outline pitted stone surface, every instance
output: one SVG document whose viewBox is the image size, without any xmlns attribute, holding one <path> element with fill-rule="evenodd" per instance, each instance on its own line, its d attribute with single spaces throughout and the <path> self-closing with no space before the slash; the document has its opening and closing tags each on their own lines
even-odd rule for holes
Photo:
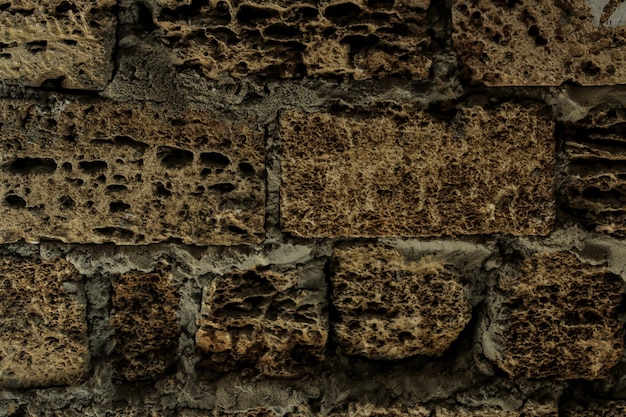
<svg viewBox="0 0 626 417">
<path fill-rule="evenodd" d="M 621 238 L 626 237 L 626 109 L 596 111 L 575 125 L 569 125 L 565 132 L 565 151 L 568 163 L 568 177 L 565 190 L 569 205 L 575 212 L 584 224 L 595 231 L 608 233 Z"/>
<path fill-rule="evenodd" d="M 113 10 L 116 5 L 116 0 L 19 0 L 19 1 L 0 1 L 0 82 L 25 86 L 41 86 L 46 80 L 61 87 L 72 89 L 102 90 L 111 77 L 113 69 L 113 49 L 115 42 L 116 18 Z"/>
<path fill-rule="evenodd" d="M 115 347 L 114 367 L 116 378 L 131 381 L 156 379 L 175 366 L 177 356 L 178 340 L 181 331 L 177 318 L 179 295 L 171 280 L 170 267 L 164 262 L 158 264 L 152 272 L 134 271 L 119 275 L 114 279 L 111 321 L 115 331 Z"/>
<path fill-rule="evenodd" d="M 416 355 L 441 355 L 457 337 L 471 318 L 471 309 L 464 286 L 455 272 L 450 269 L 443 260 L 426 257 L 417 262 L 407 262 L 398 251 L 380 246 L 339 248 L 335 250 L 332 266 L 331 285 L 332 308 L 337 312 L 337 319 L 331 323 L 336 340 L 347 354 L 377 359 L 398 359 Z"/>
<path fill-rule="evenodd" d="M 4 219 L 0 226 L 0 242 L 12 242 L 22 239 L 33 243 L 45 238 L 59 239 L 66 242 L 86 243 L 147 244 L 173 239 L 196 245 L 252 243 L 260 241 L 264 233 L 264 144 L 262 133 L 252 131 L 248 126 L 224 120 L 213 114 L 189 110 L 179 115 L 166 106 L 125 104 L 102 101 L 76 101 L 59 99 L 45 104 L 20 100 L 0 100 L 0 215 Z"/>
<path fill-rule="evenodd" d="M 626 60 L 625 56 L 626 26 L 624 19 L 624 5 L 619 6 L 619 1 L 577 0 L 537 1 L 471 0 L 456 0 L 452 7 L 453 25 L 453 42 L 465 76 L 489 86 L 518 86 L 559 85 L 567 81 L 575 82 L 583 85 L 609 85 L 626 83 Z"/>
<path fill-rule="evenodd" d="M 307 76 L 351 76 L 357 79 L 375 78 L 390 75 L 395 75 L 421 79 L 428 77 L 431 63 L 430 40 L 427 12 L 430 0 L 374 1 L 354 0 L 313 2 L 309 1 L 295 2 L 279 0 L 227 0 L 195 2 L 172 0 L 151 0 L 152 18 L 158 28 L 151 34 L 162 39 L 172 50 L 172 60 L 179 69 L 194 69 L 207 78 L 218 78 L 226 74 L 237 78 L 251 74 L 271 77 L 288 78 Z"/>
<path fill-rule="evenodd" d="M 590 380 L 606 377 L 612 367 L 618 363 L 624 346 L 624 330 L 618 314 L 623 294 L 621 279 L 602 266 L 590 266 L 579 261 L 574 255 L 565 252 L 532 254 L 525 258 L 518 273 L 509 270 L 501 274 L 491 305 L 490 327 L 483 336 L 484 351 L 500 368 L 513 377 L 531 378 L 582 379 Z"/>
<path fill-rule="evenodd" d="M 305 372 L 308 367 L 319 364 L 324 358 L 328 329 L 325 307 L 325 290 L 299 285 L 299 268 L 282 273 L 270 271 L 237 271 L 215 278 L 205 290 L 202 303 L 200 326 L 196 336 L 196 342 L 201 351 L 206 354 L 205 366 L 224 372 L 242 368 L 253 368 L 263 375 L 278 377 L 293 377 Z"/>
<path fill-rule="evenodd" d="M 284 111 L 280 121 L 282 141 L 281 230 L 303 237 L 330 237 L 429 236 L 504 233 L 519 235 L 545 235 L 551 231 L 554 220 L 553 177 L 554 173 L 554 127 L 547 108 L 532 103 L 520 104 L 504 103 L 490 110 L 476 106 L 462 107 L 452 122 L 441 121 L 424 112 L 406 110 L 395 114 L 381 111 L 352 114 L 307 113 L 299 111 Z"/>
<path fill-rule="evenodd" d="M 557 404 L 540 404 L 533 401 L 529 401 L 519 409 L 515 410 L 506 410 L 496 407 L 482 407 L 472 408 L 456 405 L 428 407 L 420 405 L 410 406 L 378 407 L 368 404 L 364 405 L 356 404 L 349 404 L 346 410 L 331 412 L 328 417 L 442 417 L 558 417 L 558 409 Z"/>
<path fill-rule="evenodd" d="M 569 402 L 562 407 L 563 411 L 562 416 L 567 417 L 576 417 L 580 416 L 591 417 L 620 417 L 626 415 L 626 401 L 621 401 L 597 400 L 584 403 Z"/>
<path fill-rule="evenodd" d="M 89 366 L 89 344 L 87 336 L 86 302 L 82 287 L 82 279 L 77 270 L 67 261 L 60 259 L 47 260 L 31 258 L 3 257 L 0 261 L 0 388 L 19 388 L 44 387 L 79 384 L 86 379 Z"/>
</svg>

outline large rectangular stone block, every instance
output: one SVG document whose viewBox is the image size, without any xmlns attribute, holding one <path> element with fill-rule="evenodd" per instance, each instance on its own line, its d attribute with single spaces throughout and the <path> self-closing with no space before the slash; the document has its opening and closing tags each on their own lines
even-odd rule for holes
<svg viewBox="0 0 626 417">
<path fill-rule="evenodd" d="M 595 231 L 608 233 L 623 238 L 626 234 L 626 109 L 597 111 L 575 124 L 569 124 L 565 130 L 565 151 L 567 158 L 567 180 L 563 188 L 569 205 L 585 226 Z"/>
<path fill-rule="evenodd" d="M 542 105 L 505 103 L 490 109 L 475 106 L 462 107 L 452 122 L 443 121 L 421 111 L 406 111 L 395 113 L 380 111 L 351 114 L 307 113 L 299 111 L 286 111 L 280 119 L 280 133 L 282 140 L 281 226 L 284 231 L 303 237 L 325 237 L 428 236 L 507 233 L 518 235 L 544 235 L 550 232 L 554 221 L 553 177 L 554 173 L 554 129 L 549 110 Z"/>
<path fill-rule="evenodd" d="M 502 269 L 498 283 L 491 300 L 489 326 L 483 336 L 483 348 L 486 355 L 510 376 L 526 378 L 586 379 L 591 380 L 605 377 L 621 357 L 624 344 L 624 332 L 620 317 L 623 294 L 622 280 L 603 266 L 593 266 L 582 263 L 572 254 L 565 252 L 528 254 L 517 269 L 509 266 Z"/>
<path fill-rule="evenodd" d="M 150 35 L 162 38 L 171 48 L 174 65 L 181 69 L 192 68 L 208 78 L 218 78 L 227 74 L 236 77 L 255 75 L 284 78 L 308 76 L 351 76 L 357 79 L 375 78 L 392 75 L 421 79 L 428 77 L 431 60 L 429 29 L 427 15 L 430 0 L 412 0 L 367 2 L 363 0 L 296 2 L 277 0 L 259 0 L 251 1 L 235 0 L 201 1 L 158 0 L 153 2 L 152 18 L 157 27 Z"/>
<path fill-rule="evenodd" d="M 116 378 L 128 381 L 133 381 L 157 378 L 174 367 L 176 363 L 179 338 L 181 331 L 177 316 L 179 297 L 178 291 L 171 281 L 170 266 L 161 261 L 152 272 L 133 271 L 114 277 L 113 288 L 111 322 L 115 331 L 115 347 L 113 363 Z"/>
<path fill-rule="evenodd" d="M 264 375 L 276 377 L 291 377 L 304 373 L 309 368 L 323 362 L 328 332 L 324 290 L 304 283 L 300 276 L 302 270 L 298 268 L 287 272 L 259 271 L 235 271 L 224 276 L 215 277 L 205 290 L 203 298 L 200 325 L 196 337 L 196 343 L 205 356 L 204 366 L 220 372 L 229 372 L 239 369 L 252 368 Z"/>
<path fill-rule="evenodd" d="M 242 124 L 227 121 L 209 113 L 191 110 L 180 113 L 165 106 L 146 104 L 126 104 L 101 101 L 79 101 L 59 99 L 44 104 L 30 101 L 0 101 L 0 217 L 0 242 L 12 242 L 21 239 L 34 243 L 44 238 L 81 243 L 147 244 L 174 239 L 195 245 L 252 243 L 260 241 L 264 233 L 264 135 Z"/>
<path fill-rule="evenodd" d="M 82 279 L 73 265 L 62 259 L 47 260 L 30 258 L 4 257 L 0 259 L 0 387 L 11 388 L 47 387 L 51 386 L 79 384 L 86 379 L 90 360 L 86 311 L 86 301 L 82 286 Z"/>
<path fill-rule="evenodd" d="M 415 355 L 440 355 L 455 341 L 471 317 L 471 307 L 466 289 L 457 273 L 442 259 L 424 257 L 418 262 L 409 262 L 396 250 L 378 246 L 336 248 L 333 257 L 331 279 L 331 301 L 334 309 L 338 313 L 332 323 L 334 337 L 344 353 L 376 359 L 400 359 Z"/>
<path fill-rule="evenodd" d="M 605 85 L 622 84 L 626 82 L 626 59 L 624 43 L 626 39 L 626 6 L 617 1 L 597 0 L 521 1 L 468 0 L 456 0 L 452 6 L 453 26 L 453 40 L 464 77 L 491 86 L 517 85 L 522 86 L 550 85 L 554 86 L 570 81 L 585 85 Z"/>
<path fill-rule="evenodd" d="M 46 81 L 53 81 L 52 85 L 72 89 L 102 90 L 111 77 L 113 69 L 113 48 L 115 43 L 116 18 L 113 10 L 116 5 L 116 0 L 21 0 L 0 2 L 0 82 L 7 84 L 16 84 L 26 86 L 40 86 Z"/>
</svg>

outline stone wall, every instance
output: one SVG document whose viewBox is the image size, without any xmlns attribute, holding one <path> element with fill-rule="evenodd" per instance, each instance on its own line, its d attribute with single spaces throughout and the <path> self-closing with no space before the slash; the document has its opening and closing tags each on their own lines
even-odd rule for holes
<svg viewBox="0 0 626 417">
<path fill-rule="evenodd" d="M 0 416 L 314 417 L 419 416 L 429 417 L 618 416 L 626 414 L 626 358 L 624 349 L 626 240 L 626 2 L 609 0 L 0 0 Z"/>
</svg>

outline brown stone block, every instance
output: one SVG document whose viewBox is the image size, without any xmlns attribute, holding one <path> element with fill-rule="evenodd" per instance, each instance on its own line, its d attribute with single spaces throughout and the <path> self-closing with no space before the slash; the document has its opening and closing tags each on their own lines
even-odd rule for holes
<svg viewBox="0 0 626 417">
<path fill-rule="evenodd" d="M 558 408 L 556 404 L 539 404 L 529 400 L 524 406 L 517 410 L 505 410 L 495 407 L 489 407 L 473 408 L 452 405 L 447 407 L 443 406 L 427 407 L 420 405 L 410 406 L 378 407 L 368 404 L 364 405 L 354 404 L 350 404 L 346 411 L 336 411 L 329 414 L 329 417 L 442 417 L 558 417 Z"/>
<path fill-rule="evenodd" d="M 337 248 L 334 252 L 331 283 L 332 287 L 331 300 L 333 308 L 337 313 L 337 319 L 331 323 L 336 340 L 346 353 L 376 359 L 398 359 L 416 355 L 441 355 L 457 337 L 471 318 L 471 309 L 464 286 L 459 282 L 459 278 L 443 260 L 426 257 L 417 262 L 407 262 L 398 251 L 379 246 Z"/>
<path fill-rule="evenodd" d="M 47 387 L 51 386 L 79 384 L 86 379 L 90 361 L 86 314 L 86 302 L 82 287 L 82 280 L 76 269 L 67 261 L 60 259 L 49 260 L 29 258 L 8 257 L 0 259 L 0 387 L 11 388 Z"/>
<path fill-rule="evenodd" d="M 364 79 L 395 75 L 419 79 L 427 78 L 432 59 L 429 49 L 431 39 L 428 33 L 427 11 L 429 0 L 408 0 L 393 2 L 368 2 L 361 0 L 307 2 L 294 2 L 282 0 L 227 0 L 196 2 L 169 0 L 158 0 L 152 14 L 158 29 L 151 35 L 165 39 L 172 49 L 172 59 L 177 68 L 193 68 L 207 78 L 217 78 L 227 74 L 234 77 L 253 75 L 287 78 L 307 76 L 351 76 L 357 79 Z"/>
<path fill-rule="evenodd" d="M 20 0 L 0 3 L 0 27 L 2 31 L 0 38 L 0 79 L 2 83 L 37 87 L 50 80 L 62 87 L 73 89 L 102 90 L 111 77 L 113 69 L 113 60 L 112 56 L 115 39 L 116 19 L 113 9 L 116 4 L 116 0 L 45 0 L 41 1 L 29 0 Z"/>
<path fill-rule="evenodd" d="M 571 402 L 564 405 L 562 416 L 567 417 L 577 417 L 581 416 L 588 417 L 621 417 L 626 415 L 626 402 L 620 401 L 598 400 L 600 401 L 591 401 L 587 403 L 581 403 Z"/>
<path fill-rule="evenodd" d="M 608 233 L 622 238 L 626 236 L 626 123 L 626 110 L 617 110 L 597 111 L 575 125 L 569 125 L 566 131 L 565 151 L 567 158 L 567 180 L 565 188 L 568 204 L 586 226 L 598 232 Z"/>
<path fill-rule="evenodd" d="M 114 370 L 117 378 L 129 381 L 144 380 L 158 377 L 175 366 L 176 362 L 179 337 L 181 330 L 177 318 L 179 295 L 171 280 L 170 267 L 162 261 L 150 272 L 133 271 L 116 276 L 113 283 L 113 310 L 111 314 L 111 322 L 115 330 Z"/>
<path fill-rule="evenodd" d="M 202 303 L 200 326 L 196 336 L 197 347 L 207 356 L 204 365 L 220 372 L 227 372 L 241 368 L 254 368 L 261 374 L 276 377 L 291 377 L 303 373 L 306 368 L 323 362 L 328 331 L 325 307 L 325 291 L 306 287 L 299 284 L 299 268 L 283 273 L 268 271 L 237 271 L 215 278 L 205 290 Z"/>
<path fill-rule="evenodd" d="M 221 409 L 216 409 L 208 411 L 184 411 L 177 415 L 179 417 L 277 417 L 281 416 L 286 417 L 312 417 L 313 415 L 305 406 L 297 405 L 294 410 L 279 414 L 267 407 L 259 407 L 243 411 L 229 411 Z"/>
<path fill-rule="evenodd" d="M 441 121 L 424 112 L 408 110 L 400 114 L 387 114 L 383 111 L 353 114 L 308 113 L 293 111 L 284 112 L 280 121 L 282 144 L 281 224 L 284 231 L 303 237 L 327 237 L 428 236 L 507 233 L 518 235 L 544 235 L 550 232 L 554 221 L 553 177 L 554 173 L 554 128 L 548 109 L 540 105 L 505 103 L 495 108 L 462 107 L 452 122 Z"/>
<path fill-rule="evenodd" d="M 22 239 L 32 243 L 47 238 L 79 243 L 147 244 L 173 239 L 195 245 L 253 243 L 261 240 L 264 234 L 264 141 L 261 133 L 253 131 L 245 125 L 224 120 L 213 114 L 190 110 L 180 114 L 165 106 L 146 104 L 137 105 L 98 101 L 75 101 L 58 99 L 45 104 L 28 101 L 0 101 L 0 215 L 3 219 L 0 229 L 0 242 L 12 242 Z"/>
<path fill-rule="evenodd" d="M 605 267 L 588 265 L 580 262 L 574 255 L 563 252 L 553 253 L 538 253 L 525 257 L 518 272 L 511 268 L 505 268 L 499 279 L 490 309 L 490 325 L 483 337 L 483 346 L 485 354 L 507 373 L 513 377 L 534 378 L 553 377 L 560 380 L 577 379 L 591 380 L 606 377 L 611 368 L 617 364 L 621 356 L 624 343 L 624 331 L 619 315 L 623 295 L 622 280 Z"/>
<path fill-rule="evenodd" d="M 456 0 L 452 6 L 453 26 L 453 41 L 462 69 L 466 76 L 490 86 L 517 85 L 521 86 L 558 85 L 569 80 L 584 85 L 622 84 L 626 82 L 626 61 L 623 44 L 626 39 L 626 7 L 615 2 L 588 0 L 520 1 L 488 0 Z"/>
</svg>

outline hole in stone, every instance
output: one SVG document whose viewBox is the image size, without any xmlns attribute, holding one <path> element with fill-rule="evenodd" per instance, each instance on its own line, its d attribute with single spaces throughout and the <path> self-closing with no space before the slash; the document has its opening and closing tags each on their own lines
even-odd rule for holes
<svg viewBox="0 0 626 417">
<path fill-rule="evenodd" d="M 132 138 L 128 136 L 119 135 L 114 137 L 114 144 L 122 146 L 128 146 L 142 151 L 146 150 L 149 146 L 145 143 L 138 141 L 137 141 Z"/>
<path fill-rule="evenodd" d="M 309 20 L 313 19 L 318 18 L 319 14 L 319 10 L 317 8 L 306 6 L 299 6 L 295 11 L 296 16 L 300 19 L 303 20 Z"/>
<path fill-rule="evenodd" d="M 75 14 L 79 12 L 78 8 L 76 5 L 64 0 L 55 7 L 55 12 L 59 15 L 68 15 L 68 12 L 71 11 Z"/>
<path fill-rule="evenodd" d="M 387 8 L 391 8 L 394 6 L 395 0 L 368 0 L 368 7 L 378 8 L 381 7 Z"/>
<path fill-rule="evenodd" d="M 83 161 L 79 162 L 79 168 L 86 172 L 86 173 L 93 174 L 104 171 L 108 168 L 108 164 L 105 161 L 97 160 L 95 161 Z"/>
<path fill-rule="evenodd" d="M 399 341 L 403 342 L 416 339 L 415 338 L 414 335 L 408 332 L 400 332 L 398 335 L 398 337 Z"/>
<path fill-rule="evenodd" d="M 137 8 L 137 19 L 136 21 L 137 25 L 145 31 L 150 32 L 156 29 L 157 25 L 155 24 L 152 12 L 143 2 L 136 2 Z"/>
<path fill-rule="evenodd" d="M 14 194 L 10 194 L 5 197 L 5 202 L 10 206 L 16 208 L 24 208 L 26 205 L 26 201 L 20 196 Z"/>
<path fill-rule="evenodd" d="M 106 188 L 108 192 L 120 192 L 127 191 L 128 187 L 124 185 L 118 184 L 110 184 L 112 185 L 108 185 Z"/>
<path fill-rule="evenodd" d="M 547 45 L 548 41 L 544 37 L 540 36 L 536 36 L 538 37 L 535 37 L 535 43 L 539 46 L 543 46 Z"/>
<path fill-rule="evenodd" d="M 111 213 L 120 212 L 128 210 L 131 206 L 128 204 L 124 202 L 120 201 L 114 201 L 109 204 L 109 209 Z"/>
<path fill-rule="evenodd" d="M 253 24 L 278 16 L 278 11 L 272 8 L 260 7 L 246 4 L 241 6 L 238 11 L 236 17 L 238 21 L 242 24 Z"/>
<path fill-rule="evenodd" d="M 275 23 L 265 28 L 264 33 L 267 36 L 277 38 L 291 38 L 295 37 L 299 35 L 300 31 L 297 27 L 293 26 L 289 26 L 282 23 Z"/>
<path fill-rule="evenodd" d="M 356 17 L 360 14 L 362 10 L 357 4 L 350 2 L 345 2 L 337 4 L 331 5 L 325 8 L 324 14 L 328 19 L 336 23 L 349 23 L 353 22 Z"/>
<path fill-rule="evenodd" d="M 65 162 L 62 164 L 62 168 L 66 171 L 72 171 L 73 168 L 71 163 L 67 162 Z"/>
<path fill-rule="evenodd" d="M 69 46 L 73 46 L 77 45 L 78 41 L 71 39 L 65 39 L 64 38 L 63 43 Z"/>
<path fill-rule="evenodd" d="M 181 168 L 192 163 L 193 159 L 193 153 L 190 151 L 178 148 L 162 146 L 157 149 L 157 156 L 160 160 L 162 164 L 169 168 Z"/>
<path fill-rule="evenodd" d="M 236 187 L 233 184 L 229 183 L 217 183 L 219 184 L 215 184 L 208 186 L 208 189 L 223 192 L 229 192 L 233 191 Z"/>
<path fill-rule="evenodd" d="M 65 208 L 72 208 L 76 206 L 75 202 L 70 196 L 66 195 L 59 197 L 59 202 L 62 207 Z"/>
<path fill-rule="evenodd" d="M 217 24 L 227 25 L 231 22 L 232 18 L 230 11 L 229 4 L 225 1 L 219 1 L 209 14 L 211 21 Z"/>
<path fill-rule="evenodd" d="M 93 229 L 95 233 L 108 237 L 114 237 L 121 238 L 127 240 L 131 239 L 134 235 L 134 233 L 128 229 L 117 227 L 104 227 L 100 228 Z"/>
<path fill-rule="evenodd" d="M 242 162 L 238 164 L 239 169 L 244 176 L 251 176 L 255 174 L 255 170 L 252 164 L 246 162 Z"/>
<path fill-rule="evenodd" d="M 599 66 L 592 61 L 590 60 L 586 60 L 588 61 L 583 62 L 580 67 L 583 72 L 588 75 L 596 75 L 600 73 L 601 69 Z"/>
<path fill-rule="evenodd" d="M 537 26 L 535 25 L 531 25 L 528 30 L 528 34 L 531 36 L 538 36 L 540 32 Z"/>
<path fill-rule="evenodd" d="M 223 168 L 227 167 L 230 163 L 230 159 L 226 156 L 220 153 L 214 152 L 210 152 L 206 153 L 202 153 L 200 156 L 201 162 L 205 165 L 211 167 L 216 167 Z"/>
<path fill-rule="evenodd" d="M 26 43 L 27 48 L 31 53 L 35 53 L 45 51 L 47 48 L 48 43 L 45 39 L 40 41 L 34 41 Z"/>
<path fill-rule="evenodd" d="M 57 166 L 56 162 L 50 158 L 34 158 L 27 157 L 23 158 L 17 158 L 9 167 L 10 172 L 23 175 L 38 174 L 51 174 L 56 170 Z"/>
<path fill-rule="evenodd" d="M 227 228 L 229 231 L 234 233 L 244 235 L 249 233 L 246 230 L 239 227 L 233 225 L 229 225 Z"/>
<path fill-rule="evenodd" d="M 172 194 L 172 192 L 166 188 L 164 184 L 161 182 L 157 182 L 159 183 L 154 184 L 155 188 L 155 194 L 160 195 L 167 197 L 170 197 Z"/>
</svg>

